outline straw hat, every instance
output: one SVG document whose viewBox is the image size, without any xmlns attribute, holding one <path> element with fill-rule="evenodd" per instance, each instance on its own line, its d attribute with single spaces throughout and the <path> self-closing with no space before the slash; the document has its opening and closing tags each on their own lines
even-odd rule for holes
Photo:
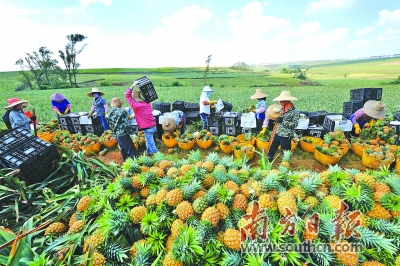
<svg viewBox="0 0 400 266">
<path fill-rule="evenodd" d="M 10 98 L 6 101 L 8 102 L 8 106 L 5 107 L 5 110 L 9 110 L 13 109 L 13 107 L 18 105 L 21 104 L 22 104 L 24 108 L 25 107 L 29 104 L 27 100 L 21 100 L 18 98 Z"/>
<path fill-rule="evenodd" d="M 51 95 L 50 98 L 51 100 L 60 102 L 66 99 L 67 98 L 63 95 L 59 93 L 55 93 Z"/>
<path fill-rule="evenodd" d="M 258 99 L 267 97 L 268 95 L 262 92 L 262 89 L 256 89 L 256 93 L 254 95 L 250 96 L 250 99 Z"/>
<path fill-rule="evenodd" d="M 294 101 L 298 99 L 292 96 L 291 95 L 290 91 L 281 91 L 281 92 L 280 96 L 279 96 L 272 100 L 275 101 Z"/>
<path fill-rule="evenodd" d="M 267 109 L 266 112 L 268 117 L 272 120 L 277 120 L 275 119 L 281 115 L 281 106 L 278 104 L 272 104 L 274 105 L 270 105 Z"/>
<path fill-rule="evenodd" d="M 205 86 L 202 91 L 203 92 L 214 92 L 209 86 Z"/>
<path fill-rule="evenodd" d="M 176 126 L 176 122 L 174 118 L 168 117 L 170 118 L 167 118 L 163 121 L 162 126 L 163 130 L 167 132 L 173 132 L 171 131 L 175 130 Z"/>
<path fill-rule="evenodd" d="M 92 95 L 95 93 L 97 93 L 101 96 L 105 95 L 104 94 L 104 93 L 100 91 L 97 87 L 93 87 L 91 92 L 87 93 L 87 96 L 91 97 L 95 97 Z"/>
<path fill-rule="evenodd" d="M 372 100 L 370 100 L 366 102 L 363 107 L 364 113 L 371 117 L 376 119 L 383 118 L 387 115 L 386 114 L 385 103 L 384 103 L 380 101 Z"/>
<path fill-rule="evenodd" d="M 141 94 L 139 90 L 133 90 L 132 93 L 132 97 L 136 102 L 145 101 L 141 96 Z"/>
<path fill-rule="evenodd" d="M 121 107 L 123 103 L 121 99 L 117 97 L 115 97 L 111 99 L 110 104 L 112 107 L 119 106 L 117 107 Z"/>
</svg>

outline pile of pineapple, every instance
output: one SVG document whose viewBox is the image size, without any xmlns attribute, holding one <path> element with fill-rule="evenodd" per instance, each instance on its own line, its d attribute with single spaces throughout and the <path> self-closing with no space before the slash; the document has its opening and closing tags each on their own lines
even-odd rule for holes
<svg viewBox="0 0 400 266">
<path fill-rule="evenodd" d="M 192 135 L 194 134 L 180 133 L 178 133 L 178 136 L 176 138 L 177 142 L 186 143 L 193 141 L 196 138 Z"/>
<path fill-rule="evenodd" d="M 347 139 L 344 134 L 341 130 L 335 130 L 324 135 L 323 141 L 322 145 L 316 145 L 315 148 L 320 152 L 326 155 L 334 157 L 340 157 L 344 155 L 344 150 L 347 153 L 348 150 L 351 146 L 350 142 Z"/>
<path fill-rule="evenodd" d="M 82 147 L 87 147 L 95 144 L 98 143 L 100 138 L 96 135 L 92 133 L 88 133 L 85 135 L 77 134 L 79 137 L 79 145 Z"/>
<path fill-rule="evenodd" d="M 226 146 L 230 146 L 232 143 L 236 143 L 238 142 L 237 137 L 231 136 L 225 135 L 227 134 L 223 134 L 218 137 L 218 143 Z"/>
<path fill-rule="evenodd" d="M 49 122 L 41 125 L 38 129 L 38 133 L 45 133 L 43 132 L 53 133 L 60 130 L 59 121 L 55 119 L 54 119 Z"/>
<path fill-rule="evenodd" d="M 115 137 L 113 135 L 112 130 L 105 130 L 99 138 L 99 140 L 101 143 L 109 141 L 115 140 Z"/>
<path fill-rule="evenodd" d="M 370 147 L 365 149 L 364 151 L 368 157 L 375 158 L 382 161 L 394 161 L 395 157 L 396 157 L 394 152 L 396 151 L 396 147 L 384 146 L 378 146 L 374 147 L 370 146 Z"/>
<path fill-rule="evenodd" d="M 395 129 L 390 127 L 390 118 L 386 117 L 388 118 L 384 118 L 376 120 L 372 120 L 364 125 L 359 136 L 360 141 L 368 145 L 376 146 L 381 145 L 395 145 L 398 136 L 399 135 L 395 134 Z"/>
<path fill-rule="evenodd" d="M 263 156 L 258 165 L 248 166 L 244 160 L 234 160 L 232 156 L 221 156 L 211 151 L 204 159 L 198 150 L 192 150 L 186 159 L 158 153 L 151 158 L 144 155 L 134 160 L 128 158 L 112 182 L 96 182 L 85 190 L 70 195 L 76 202 L 74 209 L 64 209 L 56 222 L 46 229 L 46 256 L 57 258 L 61 252 L 65 263 L 75 262 L 92 256 L 94 265 L 279 265 L 388 265 L 400 265 L 400 178 L 385 168 L 375 171 L 362 172 L 352 169 L 343 170 L 338 166 L 331 166 L 322 173 L 290 169 L 290 152 L 285 151 L 285 157 L 278 169 L 274 169 Z M 263 214 L 268 217 L 267 234 L 269 243 L 300 243 L 306 241 L 314 243 L 332 243 L 362 244 L 363 250 L 359 253 L 301 253 L 294 251 L 287 253 L 241 253 L 241 227 L 247 223 L 243 215 L 251 213 L 254 200 L 258 202 Z M 336 240 L 337 232 L 333 222 L 338 215 L 345 214 L 345 206 L 349 206 L 347 212 L 361 211 L 360 225 L 354 229 L 357 235 L 346 238 L 341 234 Z M 285 231 L 285 226 L 280 222 L 290 220 L 295 221 L 292 235 Z M 316 231 L 307 226 L 316 212 L 319 218 Z M 90 256 L 90 247 L 95 251 Z"/>
<path fill-rule="evenodd" d="M 209 131 L 206 129 L 202 129 L 204 130 L 200 130 L 195 136 L 196 140 L 201 141 L 205 141 L 212 140 L 213 138 L 213 134 Z"/>
</svg>

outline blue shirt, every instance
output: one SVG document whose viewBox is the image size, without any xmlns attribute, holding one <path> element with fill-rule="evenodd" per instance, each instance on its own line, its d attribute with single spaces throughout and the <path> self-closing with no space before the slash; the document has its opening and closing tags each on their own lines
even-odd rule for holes
<svg viewBox="0 0 400 266">
<path fill-rule="evenodd" d="M 54 101 L 52 99 L 51 103 L 53 107 L 54 106 L 57 107 L 61 114 L 64 114 L 65 111 L 69 104 L 70 104 L 68 100 L 66 99 L 65 99 L 60 102 Z"/>
<path fill-rule="evenodd" d="M 9 118 L 13 129 L 18 128 L 24 129 L 28 131 L 29 132 L 31 132 L 30 123 L 30 119 L 26 117 L 26 116 L 23 111 L 19 111 L 13 110 L 10 113 Z"/>
<path fill-rule="evenodd" d="M 108 109 L 106 110 L 105 107 L 106 106 L 107 106 L 106 100 L 100 96 L 100 97 L 94 99 L 92 105 L 92 109 L 96 114 L 98 116 L 105 116 L 105 111 L 107 111 L 108 111 Z"/>
</svg>

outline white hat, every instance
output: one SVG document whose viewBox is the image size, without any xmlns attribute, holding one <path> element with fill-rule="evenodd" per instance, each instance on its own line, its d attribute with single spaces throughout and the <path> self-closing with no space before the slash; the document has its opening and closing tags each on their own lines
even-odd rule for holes
<svg viewBox="0 0 400 266">
<path fill-rule="evenodd" d="M 209 86 L 205 86 L 202 91 L 205 92 L 214 92 Z"/>
<path fill-rule="evenodd" d="M 254 95 L 250 96 L 250 99 L 259 99 L 264 98 L 268 96 L 267 94 L 263 93 L 261 88 L 257 89 L 256 88 L 256 93 Z"/>
<path fill-rule="evenodd" d="M 384 118 L 386 114 L 385 103 L 384 103 L 380 101 L 373 100 L 369 100 L 364 104 L 363 109 L 364 113 L 371 117 L 376 119 L 383 118 Z"/>
<path fill-rule="evenodd" d="M 290 91 L 281 91 L 281 92 L 280 96 L 279 96 L 272 100 L 275 101 L 293 101 L 298 99 L 292 96 L 291 95 Z"/>
<path fill-rule="evenodd" d="M 87 96 L 92 97 L 94 97 L 93 94 L 96 93 L 100 95 L 101 97 L 102 95 L 103 97 L 104 93 L 100 91 L 97 87 L 93 87 L 91 92 L 87 93 Z"/>
</svg>

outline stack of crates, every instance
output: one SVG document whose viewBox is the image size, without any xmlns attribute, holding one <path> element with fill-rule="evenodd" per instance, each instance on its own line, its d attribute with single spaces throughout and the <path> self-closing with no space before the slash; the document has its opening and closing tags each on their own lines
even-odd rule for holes
<svg viewBox="0 0 400 266">
<path fill-rule="evenodd" d="M 238 117 L 238 113 L 234 112 L 225 112 L 223 115 L 223 119 L 224 131 L 226 135 L 231 136 L 235 136 L 239 135 L 239 130 L 240 130 Z"/>
<path fill-rule="evenodd" d="M 152 106 L 153 108 L 153 110 L 157 110 L 161 112 L 162 114 L 164 113 L 171 112 L 171 103 L 165 102 L 154 102 Z"/>
<path fill-rule="evenodd" d="M 309 120 L 309 124 L 312 125 L 323 125 L 325 118 L 325 117 L 328 113 L 327 111 L 323 110 L 320 111 L 310 112 L 309 111 L 307 116 Z"/>
<path fill-rule="evenodd" d="M 208 131 L 212 132 L 210 133 L 217 136 L 224 134 L 223 133 L 223 117 L 222 113 L 218 112 L 219 113 L 213 113 L 208 116 Z"/>
<path fill-rule="evenodd" d="M 90 133 L 94 134 L 98 136 L 101 136 L 104 131 L 103 127 L 100 121 L 97 117 L 93 117 L 93 116 L 87 119 L 82 119 L 85 117 L 81 117 L 80 120 L 80 126 L 82 127 L 83 133 L 84 134 Z"/>
<path fill-rule="evenodd" d="M 195 103 L 185 102 L 184 105 L 185 112 L 186 118 L 186 123 L 189 124 L 193 122 L 196 122 L 201 120 L 200 116 L 199 115 L 199 103 Z"/>
<path fill-rule="evenodd" d="M 136 80 L 138 83 L 137 85 L 141 92 L 141 95 L 146 102 L 149 103 L 159 98 L 152 83 L 146 76 L 144 76 Z"/>
<path fill-rule="evenodd" d="M 71 133 L 73 134 L 78 133 L 84 133 L 84 129 L 82 127 L 80 123 L 80 115 L 74 113 L 70 113 L 62 116 L 59 116 L 58 119 L 61 131 L 62 130 L 67 130 Z"/>
<path fill-rule="evenodd" d="M 382 88 L 357 88 L 359 89 L 354 89 L 350 91 L 350 101 L 348 102 L 344 102 L 343 105 L 343 115 L 345 118 L 349 118 L 353 113 L 359 109 L 361 109 L 367 101 L 372 100 L 380 101 L 382 98 Z"/>
<path fill-rule="evenodd" d="M 184 101 L 180 101 L 176 100 L 178 101 L 174 101 L 172 105 L 172 111 L 175 111 L 176 110 L 185 112 L 185 103 Z"/>
<path fill-rule="evenodd" d="M 23 130 L 17 128 L 6 132 L 0 135 L 0 162 L 3 167 L 15 169 L 19 169 L 18 177 L 29 185 L 43 181 L 53 172 L 58 168 L 58 163 L 60 159 L 60 154 L 55 146 L 36 137 Z"/>
</svg>

